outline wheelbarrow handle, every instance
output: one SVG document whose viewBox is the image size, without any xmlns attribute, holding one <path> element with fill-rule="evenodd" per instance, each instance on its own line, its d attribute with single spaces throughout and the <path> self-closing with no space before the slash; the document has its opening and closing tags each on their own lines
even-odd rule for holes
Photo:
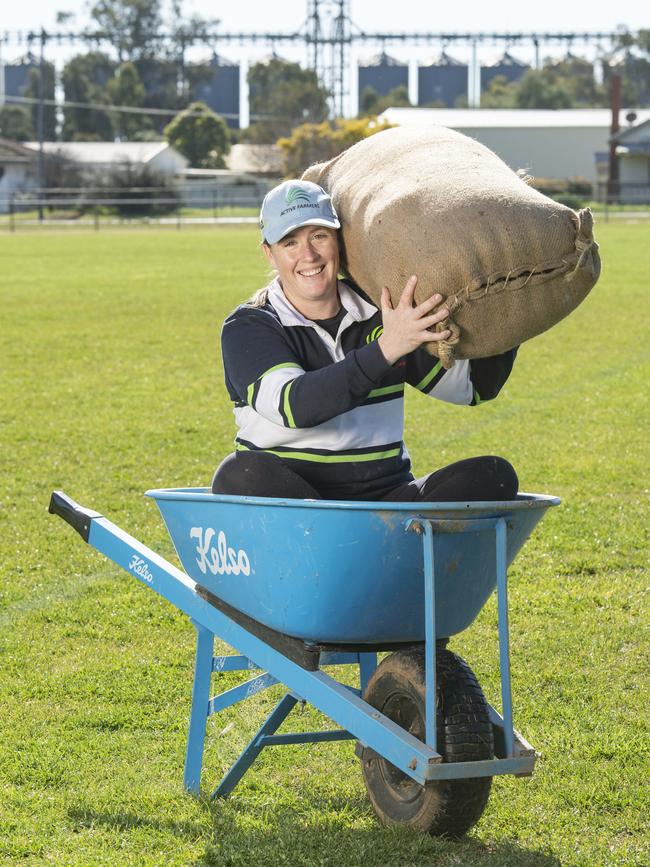
<svg viewBox="0 0 650 867">
<path fill-rule="evenodd" d="M 76 502 L 61 491 L 54 491 L 51 496 L 48 512 L 57 515 L 62 518 L 74 528 L 81 536 L 86 543 L 88 541 L 91 523 L 94 518 L 102 518 L 101 513 L 82 507 Z"/>
</svg>

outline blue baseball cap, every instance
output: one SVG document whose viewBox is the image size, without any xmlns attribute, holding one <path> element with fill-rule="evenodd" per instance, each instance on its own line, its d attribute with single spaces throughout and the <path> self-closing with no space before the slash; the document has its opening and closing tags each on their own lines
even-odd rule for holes
<svg viewBox="0 0 650 867">
<path fill-rule="evenodd" d="M 308 225 L 319 225 L 336 229 L 340 228 L 340 223 L 330 197 L 320 186 L 308 181 L 290 180 L 282 183 L 268 192 L 263 201 L 260 213 L 260 226 L 264 242 L 271 244 L 276 243 L 293 230 Z"/>
</svg>

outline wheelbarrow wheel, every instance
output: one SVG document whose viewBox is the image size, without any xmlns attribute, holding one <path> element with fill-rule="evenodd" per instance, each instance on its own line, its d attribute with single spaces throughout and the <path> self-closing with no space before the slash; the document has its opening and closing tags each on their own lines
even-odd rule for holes
<svg viewBox="0 0 650 867">
<path fill-rule="evenodd" d="M 413 829 L 438 836 L 459 837 L 466 833 L 480 818 L 488 801 L 492 777 L 431 781 L 422 786 L 370 748 L 361 750 L 361 765 L 368 795 L 380 820 L 388 825 L 405 825 Z M 464 660 L 444 648 L 437 653 L 437 749 L 446 763 L 490 759 L 494 755 L 493 732 L 486 701 L 474 674 Z M 394 653 L 383 660 L 372 675 L 364 695 L 366 701 L 420 740 L 425 741 L 425 665 L 423 649 L 413 648 Z"/>
</svg>

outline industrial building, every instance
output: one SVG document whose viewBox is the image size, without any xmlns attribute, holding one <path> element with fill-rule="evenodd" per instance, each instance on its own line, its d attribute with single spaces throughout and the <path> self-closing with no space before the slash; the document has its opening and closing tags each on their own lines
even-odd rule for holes
<svg viewBox="0 0 650 867">
<path fill-rule="evenodd" d="M 598 182 L 596 156 L 608 152 L 612 114 L 609 109 L 535 110 L 496 109 L 455 109 L 389 108 L 379 118 L 395 125 L 417 124 L 446 126 L 474 138 L 493 150 L 514 170 L 524 169 L 537 178 L 583 178 L 594 184 Z M 639 125 L 650 120 L 650 109 L 633 109 Z M 627 141 L 624 129 L 618 137 L 622 146 Z M 623 118 L 630 114 L 630 110 L 622 109 L 621 114 Z"/>
<path fill-rule="evenodd" d="M 225 59 L 215 53 L 210 61 L 211 79 L 199 82 L 196 88 L 196 99 L 205 103 L 214 111 L 225 119 L 230 127 L 239 128 L 240 88 L 240 66 Z"/>
<path fill-rule="evenodd" d="M 436 60 L 418 67 L 418 106 L 425 106 L 436 102 L 452 109 L 460 101 L 467 98 L 468 90 L 468 65 L 449 56 L 445 51 Z"/>
<path fill-rule="evenodd" d="M 409 79 L 409 70 L 408 65 L 382 52 L 364 65 L 358 65 L 358 90 L 360 101 L 365 88 L 371 88 L 380 96 L 384 96 L 397 87 L 408 87 Z"/>
<path fill-rule="evenodd" d="M 518 60 L 506 51 L 499 59 L 491 64 L 485 65 L 481 67 L 480 74 L 481 92 L 488 89 L 491 81 L 498 76 L 505 78 L 508 83 L 518 81 L 531 66 Z"/>
</svg>

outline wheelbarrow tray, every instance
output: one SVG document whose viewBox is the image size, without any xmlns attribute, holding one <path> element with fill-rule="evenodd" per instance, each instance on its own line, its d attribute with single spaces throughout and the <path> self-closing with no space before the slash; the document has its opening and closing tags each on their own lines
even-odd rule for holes
<svg viewBox="0 0 650 867">
<path fill-rule="evenodd" d="M 318 501 L 215 495 L 201 488 L 155 489 L 146 494 L 156 500 L 182 565 L 190 577 L 222 601 L 273 630 L 308 641 L 358 645 L 423 641 L 425 637 L 423 546 L 416 533 L 406 532 L 406 523 L 418 515 L 427 520 L 450 521 L 457 527 L 469 520 L 468 533 L 434 533 L 436 637 L 444 639 L 466 629 L 474 620 L 497 585 L 493 536 L 482 531 L 480 518 L 505 518 L 508 527 L 506 557 L 509 566 L 548 507 L 559 503 L 556 497 L 521 493 L 515 501 L 459 503 L 397 503 Z"/>
</svg>

